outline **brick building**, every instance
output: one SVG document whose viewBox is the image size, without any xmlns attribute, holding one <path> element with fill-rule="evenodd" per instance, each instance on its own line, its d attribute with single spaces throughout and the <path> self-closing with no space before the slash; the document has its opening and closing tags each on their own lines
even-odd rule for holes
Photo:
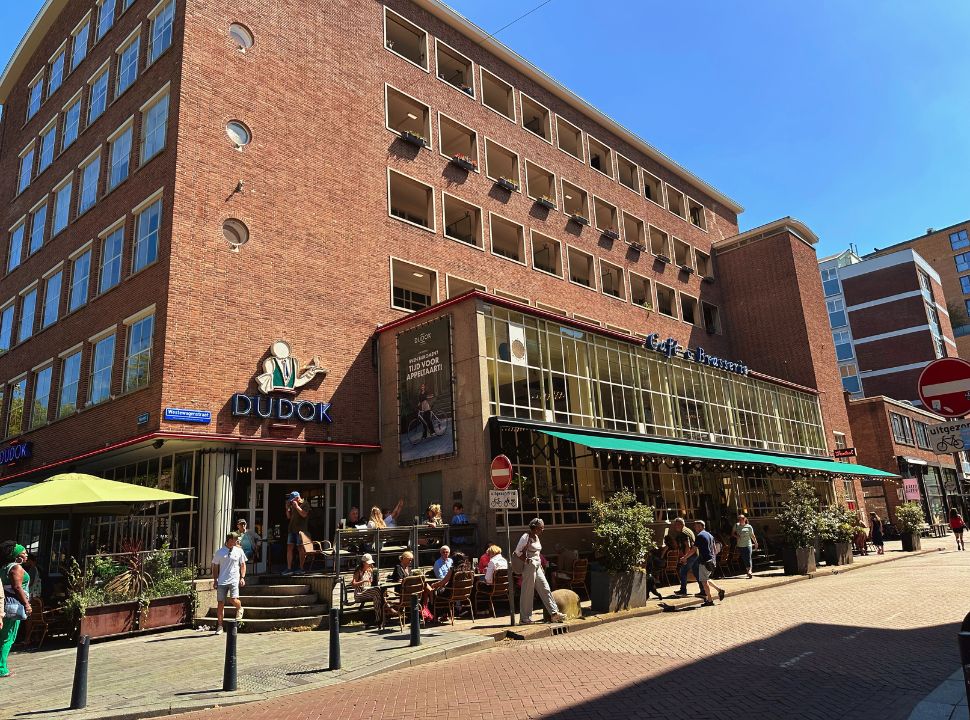
<svg viewBox="0 0 970 720">
<path fill-rule="evenodd" d="M 921 501 L 929 524 L 943 524 L 951 507 L 965 515 L 970 494 L 968 485 L 956 463 L 961 460 L 960 455 L 935 452 L 935 441 L 927 430 L 930 425 L 945 422 L 944 418 L 908 403 L 886 397 L 878 396 L 846 401 L 859 462 L 907 478 L 916 478 Z M 902 478 L 865 478 L 862 482 L 867 512 L 875 511 L 883 518 L 895 522 L 895 507 L 906 500 Z"/>
<path fill-rule="evenodd" d="M 880 249 L 876 248 L 870 257 L 885 255 L 909 248 L 919 254 L 939 275 L 957 347 L 958 355 L 964 358 L 970 357 L 970 219 L 939 230 L 929 228 L 924 235 Z"/>
<path fill-rule="evenodd" d="M 483 494 L 488 459 L 505 449 L 532 484 L 523 513 L 547 514 L 552 532 L 588 537 L 588 498 L 623 484 L 663 510 L 720 520 L 741 508 L 763 521 L 772 516 L 791 476 L 811 476 L 824 499 L 861 494 L 858 477 L 878 472 L 826 460 L 850 434 L 809 228 L 789 218 L 739 234 L 740 206 L 435 0 L 326 3 L 176 0 L 49 0 L 0 77 L 0 206 L 5 214 L 0 309 L 0 421 L 8 443 L 31 443 L 32 456 L 3 469 L 3 481 L 32 480 L 70 468 L 197 495 L 132 519 L 93 521 L 88 529 L 25 519 L 17 531 L 55 559 L 73 533 L 101 546 L 133 533 L 210 553 L 236 514 L 274 536 L 285 529 L 282 496 L 295 488 L 311 501 L 311 535 L 328 538 L 351 507 L 405 501 L 407 518 L 430 502 L 460 498 L 488 533 L 497 527 Z"/>
</svg>

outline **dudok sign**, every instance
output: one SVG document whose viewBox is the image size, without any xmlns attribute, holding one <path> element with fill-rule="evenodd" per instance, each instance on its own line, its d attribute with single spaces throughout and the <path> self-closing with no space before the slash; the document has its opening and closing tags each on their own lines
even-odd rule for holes
<svg viewBox="0 0 970 720">
<path fill-rule="evenodd" d="M 299 421 L 307 423 L 332 423 L 330 412 L 331 404 L 326 402 L 300 401 L 293 400 L 285 395 L 293 395 L 319 375 L 326 377 L 327 370 L 320 366 L 318 357 L 314 357 L 301 370 L 299 360 L 292 355 L 289 343 L 279 339 L 270 346 L 270 355 L 263 363 L 263 372 L 254 376 L 261 395 L 248 395 L 244 393 L 235 393 L 231 398 L 231 411 L 233 416 L 250 416 L 281 421 Z"/>
</svg>

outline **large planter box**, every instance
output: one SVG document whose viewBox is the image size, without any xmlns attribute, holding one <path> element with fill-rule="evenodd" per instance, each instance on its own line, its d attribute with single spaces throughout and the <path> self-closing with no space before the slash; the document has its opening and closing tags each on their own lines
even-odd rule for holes
<svg viewBox="0 0 970 720">
<path fill-rule="evenodd" d="M 127 602 L 87 607 L 84 617 L 81 620 L 79 634 L 82 636 L 86 635 L 93 639 L 118 636 L 133 632 L 136 627 L 137 618 L 140 608 L 138 601 Z"/>
<path fill-rule="evenodd" d="M 901 532 L 900 536 L 902 543 L 902 550 L 906 552 L 913 552 L 921 549 L 921 539 L 918 533 L 910 531 L 911 532 Z"/>
<path fill-rule="evenodd" d="M 834 566 L 852 564 L 853 560 L 852 549 L 851 543 L 845 543 L 825 542 L 822 547 L 823 557 L 826 565 Z"/>
<path fill-rule="evenodd" d="M 612 573 L 601 571 L 592 571 L 590 578 L 590 592 L 591 606 L 594 611 L 607 612 L 614 612 L 625 609 L 642 607 L 646 606 L 647 592 L 647 574 L 642 571 L 635 571 L 623 573 Z"/>
<path fill-rule="evenodd" d="M 153 599 L 149 604 L 147 615 L 142 617 L 138 629 L 145 630 L 176 627 L 187 625 L 190 620 L 190 598 L 187 594 Z"/>
<path fill-rule="evenodd" d="M 797 548 L 786 546 L 783 551 L 783 559 L 784 571 L 786 575 L 807 575 L 816 571 L 815 547 L 801 548 Z"/>
</svg>

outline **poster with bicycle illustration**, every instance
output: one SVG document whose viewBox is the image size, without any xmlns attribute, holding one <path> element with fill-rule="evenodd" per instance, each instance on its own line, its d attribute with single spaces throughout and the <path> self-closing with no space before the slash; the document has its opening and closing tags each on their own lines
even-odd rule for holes
<svg viewBox="0 0 970 720">
<path fill-rule="evenodd" d="M 445 316 L 401 333 L 397 335 L 398 363 L 399 423 L 401 463 L 405 464 L 455 454 L 454 406 L 450 316 Z"/>
</svg>

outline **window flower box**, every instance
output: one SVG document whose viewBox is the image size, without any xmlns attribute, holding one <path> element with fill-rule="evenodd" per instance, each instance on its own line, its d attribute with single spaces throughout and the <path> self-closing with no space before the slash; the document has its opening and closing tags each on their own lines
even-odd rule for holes
<svg viewBox="0 0 970 720">
<path fill-rule="evenodd" d="M 655 259 L 660 262 L 665 264 L 669 264 L 671 262 L 670 258 L 664 255 L 660 254 L 659 254 L 655 256 Z"/>
<path fill-rule="evenodd" d="M 519 185 L 512 180 L 504 177 L 500 177 L 499 179 L 495 181 L 496 185 L 510 192 L 517 192 L 519 189 Z"/>
<path fill-rule="evenodd" d="M 400 136 L 403 141 L 409 144 L 422 148 L 427 147 L 427 140 L 420 134 L 405 130 L 400 132 Z"/>
<path fill-rule="evenodd" d="M 468 95 L 473 97 L 474 92 L 473 88 L 470 86 L 468 86 L 463 85 L 459 88 Z"/>
<path fill-rule="evenodd" d="M 679 266 L 679 270 L 684 273 L 688 275 L 690 275 L 694 273 L 694 268 L 687 266 Z"/>
<path fill-rule="evenodd" d="M 707 275 L 702 277 L 702 282 L 707 283 L 713 283 L 714 281 L 714 277 L 710 275 Z"/>
<path fill-rule="evenodd" d="M 590 222 L 588 218 L 580 214 L 572 214 L 570 217 L 571 220 L 579 225 L 584 226 L 589 226 Z"/>
<path fill-rule="evenodd" d="M 556 206 L 554 201 L 550 198 L 546 196 L 541 196 L 535 200 L 536 204 L 537 204 L 548 209 L 555 209 Z"/>
<path fill-rule="evenodd" d="M 602 235 L 614 241 L 620 238 L 619 232 L 611 228 L 609 228 L 602 231 Z"/>
<path fill-rule="evenodd" d="M 646 252 L 647 248 L 644 244 L 636 242 L 629 243 L 631 247 L 641 253 Z"/>
<path fill-rule="evenodd" d="M 450 163 L 470 172 L 474 172 L 478 170 L 478 165 L 466 156 L 462 154 L 455 154 L 450 159 Z"/>
</svg>

